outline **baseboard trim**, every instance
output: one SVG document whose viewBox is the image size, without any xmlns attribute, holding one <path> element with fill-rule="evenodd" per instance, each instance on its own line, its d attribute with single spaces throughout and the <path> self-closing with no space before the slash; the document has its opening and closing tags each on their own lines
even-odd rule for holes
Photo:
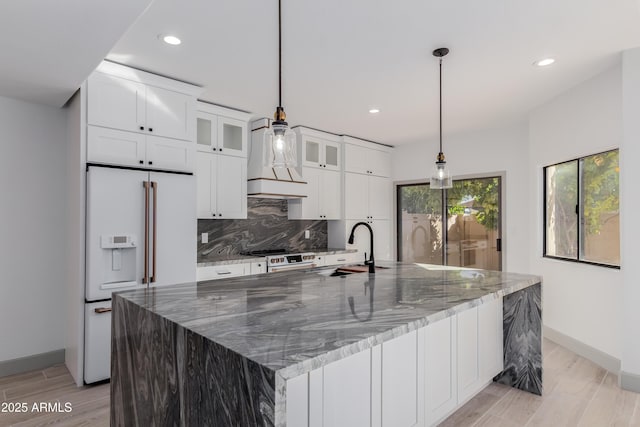
<svg viewBox="0 0 640 427">
<path fill-rule="evenodd" d="M 4 361 L 0 361 L 0 377 L 23 373 L 34 370 L 43 369 L 57 364 L 61 364 L 65 362 L 65 350 L 63 349 L 43 353 Z"/>
<path fill-rule="evenodd" d="M 621 388 L 638 393 L 640 393 L 640 375 L 630 373 L 622 371 L 620 373 L 620 384 Z"/>
<path fill-rule="evenodd" d="M 543 336 L 556 343 L 591 361 L 606 370 L 617 376 L 621 375 L 621 361 L 614 357 L 560 332 L 544 325 L 543 330 Z"/>
</svg>

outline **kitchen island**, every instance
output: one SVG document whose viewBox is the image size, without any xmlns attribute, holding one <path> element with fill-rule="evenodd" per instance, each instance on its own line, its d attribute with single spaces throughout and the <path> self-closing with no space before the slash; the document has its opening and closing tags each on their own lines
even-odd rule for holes
<svg viewBox="0 0 640 427">
<path fill-rule="evenodd" d="M 374 275 L 359 273 L 343 276 L 328 276 L 332 270 L 294 271 L 187 284 L 114 294 L 113 305 L 111 396 L 111 425 L 311 425 L 431 425 L 452 412 L 484 387 L 492 379 L 538 394 L 542 393 L 540 277 L 490 271 L 442 268 L 416 264 L 388 264 Z"/>
</svg>

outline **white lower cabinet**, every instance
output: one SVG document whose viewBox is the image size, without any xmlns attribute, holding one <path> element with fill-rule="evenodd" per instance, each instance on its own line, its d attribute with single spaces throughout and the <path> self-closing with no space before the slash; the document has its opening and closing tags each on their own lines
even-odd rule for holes
<svg viewBox="0 0 640 427">
<path fill-rule="evenodd" d="M 323 386 L 322 401 L 322 425 L 340 427 L 369 427 L 371 423 L 371 399 L 370 395 L 371 385 L 371 364 L 370 351 L 364 351 L 327 365 L 323 369 L 322 382 Z M 313 382 L 310 386 L 313 390 Z"/>
<path fill-rule="evenodd" d="M 424 366 L 423 357 L 424 349 L 423 340 L 419 338 L 418 330 L 409 333 L 382 344 L 381 371 L 381 427 L 405 427 L 422 426 L 424 422 L 423 398 L 424 386 Z M 372 396 L 372 400 L 376 402 L 376 396 Z"/>
<path fill-rule="evenodd" d="M 424 335 L 425 349 L 424 353 L 425 379 L 425 425 L 432 425 L 451 412 L 457 405 L 456 344 L 456 324 L 457 316 L 452 316 L 430 324 L 421 330 Z"/>
<path fill-rule="evenodd" d="M 461 406 L 484 387 L 503 369 L 502 354 L 502 299 L 496 299 L 474 307 L 351 356 L 287 381 L 286 414 L 287 426 L 321 427 L 344 426 L 399 427 L 434 426 Z"/>
<path fill-rule="evenodd" d="M 198 267 L 196 277 L 197 281 L 211 280 L 242 276 L 249 274 L 250 268 L 250 264 L 229 264 L 227 265 L 220 265 L 214 266 Z"/>
<path fill-rule="evenodd" d="M 478 320 L 478 308 L 474 307 L 458 314 L 457 325 L 457 348 L 458 370 L 457 374 L 458 378 L 457 384 L 458 396 L 458 401 L 463 402 L 467 400 L 477 392 L 482 386 L 482 379 L 480 375 L 479 353 Z"/>
</svg>

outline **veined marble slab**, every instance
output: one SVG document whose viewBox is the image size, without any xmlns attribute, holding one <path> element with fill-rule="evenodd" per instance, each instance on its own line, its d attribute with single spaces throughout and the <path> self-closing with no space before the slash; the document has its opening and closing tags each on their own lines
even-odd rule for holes
<svg viewBox="0 0 640 427">
<path fill-rule="evenodd" d="M 132 302 L 262 365 L 279 373 L 286 380 L 399 336 L 489 300 L 501 297 L 541 282 L 538 276 L 480 270 L 432 270 L 411 264 L 386 264 L 392 267 L 370 276 L 366 273 L 356 273 L 341 277 L 329 277 L 312 270 L 257 275 L 120 293 L 118 297 Z M 349 297 L 354 299 L 354 311 L 350 310 Z"/>
</svg>

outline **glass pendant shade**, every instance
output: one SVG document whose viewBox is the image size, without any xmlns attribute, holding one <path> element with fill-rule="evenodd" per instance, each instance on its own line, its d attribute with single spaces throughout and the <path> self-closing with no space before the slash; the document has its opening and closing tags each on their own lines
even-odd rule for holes
<svg viewBox="0 0 640 427">
<path fill-rule="evenodd" d="M 269 129 L 264 134 L 264 144 L 266 148 L 265 153 L 265 166 L 273 168 L 293 168 L 297 166 L 296 139 L 295 133 L 284 123 L 275 121 Z"/>
<path fill-rule="evenodd" d="M 442 161 L 437 161 L 431 175 L 430 180 L 430 189 L 448 189 L 453 187 L 452 179 L 450 173 L 449 169 L 446 168 L 446 162 Z"/>
</svg>

